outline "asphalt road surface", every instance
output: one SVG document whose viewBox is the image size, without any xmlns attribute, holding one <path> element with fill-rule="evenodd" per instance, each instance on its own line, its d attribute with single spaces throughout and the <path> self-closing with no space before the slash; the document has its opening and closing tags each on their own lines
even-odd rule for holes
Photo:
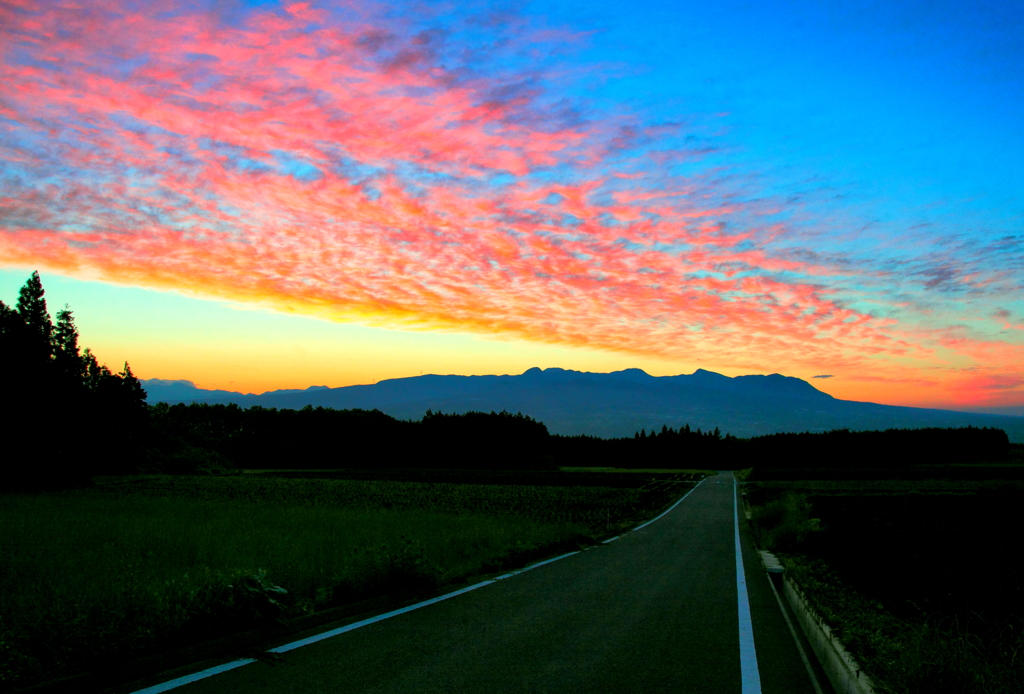
<svg viewBox="0 0 1024 694">
<path fill-rule="evenodd" d="M 733 477 L 728 473 L 708 478 L 670 512 L 654 522 L 613 541 L 435 603 L 298 647 L 284 647 L 275 662 L 257 661 L 172 688 L 176 694 L 227 693 L 514 692 L 674 692 L 815 694 L 814 688 L 743 523 L 739 524 L 747 591 L 738 588 Z M 754 648 L 741 663 L 742 592 L 747 593 Z"/>
</svg>

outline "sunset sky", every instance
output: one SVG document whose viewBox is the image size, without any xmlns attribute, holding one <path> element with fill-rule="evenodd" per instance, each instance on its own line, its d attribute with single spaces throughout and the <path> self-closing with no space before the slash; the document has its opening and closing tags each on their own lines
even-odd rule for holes
<svg viewBox="0 0 1024 694">
<path fill-rule="evenodd" d="M 730 375 L 777 372 L 806 379 L 839 398 L 953 408 L 1024 405 L 1024 15 L 1012 2 L 557 2 L 155 2 L 0 0 L 0 298 L 10 304 L 32 269 L 41 272 L 51 312 L 70 303 L 86 344 L 112 367 L 127 359 L 141 378 L 190 379 L 201 387 L 256 392 L 313 385 L 339 386 L 423 373 L 519 373 L 532 366 L 601 371 L 638 367 L 658 376 L 707 369 Z"/>
</svg>

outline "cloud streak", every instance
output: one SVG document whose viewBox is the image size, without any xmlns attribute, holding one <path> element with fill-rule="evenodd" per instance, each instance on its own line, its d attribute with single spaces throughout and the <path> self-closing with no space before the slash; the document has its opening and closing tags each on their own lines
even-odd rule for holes
<svg viewBox="0 0 1024 694">
<path fill-rule="evenodd" d="M 679 359 L 699 355 L 722 366 L 760 370 L 779 363 L 803 368 L 889 373 L 941 367 L 941 349 L 995 370 L 987 378 L 963 377 L 972 392 L 1011 389 L 1021 362 L 1020 343 L 908 323 L 882 288 L 896 270 L 797 244 L 791 206 L 751 191 L 748 179 L 706 161 L 715 142 L 688 144 L 682 126 L 594 112 L 559 95 L 559 70 L 539 68 L 586 37 L 567 31 L 502 24 L 464 39 L 465 24 L 436 28 L 431 17 L 393 18 L 366 8 L 359 12 L 302 3 L 228 17 L 168 3 L 0 4 L 1 77 L 6 85 L 0 106 L 0 154 L 5 164 L 0 202 L 0 254 L 8 264 L 43 266 L 66 274 L 268 305 L 278 309 L 381 325 L 464 331 Z M 985 283 L 1016 281 L 934 251 L 917 257 L 907 279 L 924 290 L 943 295 L 984 291 Z"/>
</svg>

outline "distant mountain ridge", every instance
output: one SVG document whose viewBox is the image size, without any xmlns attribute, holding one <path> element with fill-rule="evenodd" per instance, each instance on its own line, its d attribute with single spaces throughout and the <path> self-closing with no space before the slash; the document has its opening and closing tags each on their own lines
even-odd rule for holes
<svg viewBox="0 0 1024 694">
<path fill-rule="evenodd" d="M 641 429 L 683 426 L 715 428 L 743 437 L 787 431 L 825 431 L 844 427 L 857 430 L 935 426 L 992 426 L 1005 429 L 1013 442 L 1024 442 L 1024 417 L 892 406 L 835 399 L 802 379 L 776 374 L 729 377 L 701 369 L 691 374 L 655 377 L 637 368 L 602 374 L 536 366 L 519 375 L 428 375 L 384 380 L 375 384 L 330 388 L 316 385 L 304 390 L 276 390 L 258 395 L 198 389 L 190 381 L 143 380 L 150 402 L 201 402 L 298 409 L 307 405 L 347 409 L 378 409 L 397 418 L 419 419 L 427 409 L 450 412 L 518 410 L 545 423 L 552 433 L 593 435 L 605 437 L 629 436 Z"/>
</svg>

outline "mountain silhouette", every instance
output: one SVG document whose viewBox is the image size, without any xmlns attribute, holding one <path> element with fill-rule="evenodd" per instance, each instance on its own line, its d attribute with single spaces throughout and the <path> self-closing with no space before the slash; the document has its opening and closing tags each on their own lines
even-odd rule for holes
<svg viewBox="0 0 1024 694">
<path fill-rule="evenodd" d="M 307 405 L 344 409 L 376 409 L 401 419 L 419 419 L 427 409 L 446 412 L 497 411 L 521 412 L 544 422 L 552 433 L 609 437 L 631 436 L 637 431 L 683 426 L 714 428 L 742 437 L 781 432 L 936 427 L 987 426 L 1005 429 L 1013 442 L 1024 442 L 1024 417 L 893 406 L 836 399 L 798 378 L 778 374 L 729 377 L 698 368 L 693 374 L 655 377 L 638 368 L 605 373 L 534 367 L 519 375 L 428 375 L 384 380 L 375 384 L 331 388 L 316 386 L 303 390 L 278 390 L 257 395 L 197 389 L 190 381 L 143 380 L 150 402 L 201 402 L 298 409 Z"/>
</svg>

